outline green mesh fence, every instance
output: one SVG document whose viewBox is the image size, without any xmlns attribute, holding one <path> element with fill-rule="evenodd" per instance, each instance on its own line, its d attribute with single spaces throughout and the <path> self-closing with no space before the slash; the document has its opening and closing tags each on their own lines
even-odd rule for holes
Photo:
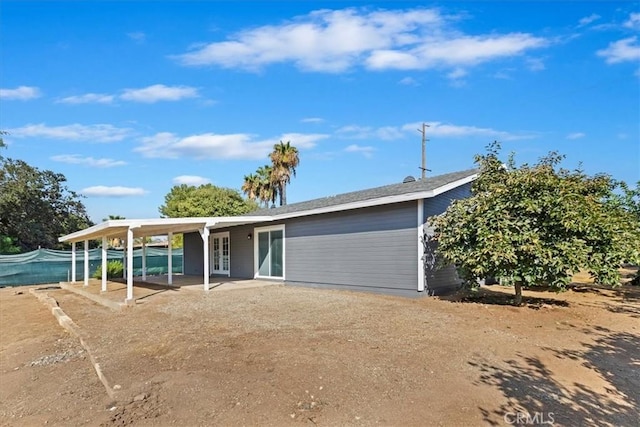
<svg viewBox="0 0 640 427">
<path fill-rule="evenodd" d="M 63 251 L 40 249 L 28 253 L 13 255 L 0 255 L 0 286 L 10 286 L 53 283 L 71 280 L 71 269 L 72 255 L 70 251 Z M 148 275 L 167 274 L 168 252 L 167 248 L 146 248 L 146 266 Z M 89 268 L 91 277 L 101 264 L 101 249 L 94 249 L 89 251 Z M 182 273 L 183 253 L 181 248 L 172 250 L 172 273 Z M 133 253 L 133 276 L 142 276 L 142 249 L 135 249 Z M 76 250 L 76 280 L 82 280 L 84 272 L 84 249 Z M 125 252 L 116 250 L 107 250 L 107 259 L 124 261 Z"/>
</svg>

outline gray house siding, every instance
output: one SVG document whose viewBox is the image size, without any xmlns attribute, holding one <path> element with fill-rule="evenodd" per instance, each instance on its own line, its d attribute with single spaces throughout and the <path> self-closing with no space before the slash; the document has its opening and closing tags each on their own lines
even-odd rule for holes
<svg viewBox="0 0 640 427">
<path fill-rule="evenodd" d="M 285 279 L 287 283 L 310 286 L 373 291 L 396 294 L 417 294 L 417 259 L 418 255 L 417 216 L 416 201 L 291 219 L 285 222 L 285 246 L 286 262 Z"/>
<path fill-rule="evenodd" d="M 186 275 L 203 275 L 204 271 L 203 260 L 203 242 L 200 234 L 196 232 L 197 233 L 185 233 L 183 236 L 183 262 L 184 266 L 183 273 Z"/>
<path fill-rule="evenodd" d="M 462 282 L 458 276 L 455 266 L 451 265 L 440 267 L 440 260 L 437 255 L 437 243 L 432 241 L 428 241 L 425 250 L 427 255 L 427 259 L 432 261 L 425 263 L 425 291 L 432 295 L 439 295 L 449 293 L 459 289 Z M 441 194 L 433 198 L 425 199 L 424 204 L 424 211 L 425 233 L 429 236 L 433 235 L 433 230 L 429 226 L 427 219 L 431 216 L 439 215 L 444 213 L 453 200 L 466 198 L 471 195 L 471 182 Z"/>
<path fill-rule="evenodd" d="M 446 192 L 442 193 L 435 197 L 429 198 L 424 200 L 424 216 L 423 220 L 426 222 L 429 217 L 444 213 L 453 200 L 468 198 L 471 194 L 471 183 L 467 183 Z"/>
<path fill-rule="evenodd" d="M 417 296 L 443 294 L 458 289 L 461 283 L 453 266 L 441 267 L 437 261 L 436 244 L 428 241 L 425 251 L 429 262 L 425 262 L 425 292 L 418 292 L 418 254 L 417 201 L 409 201 L 392 204 L 330 213 L 303 216 L 277 221 L 217 229 L 210 233 L 230 231 L 230 275 L 235 278 L 254 278 L 254 261 L 255 227 L 285 225 L 285 283 L 311 287 L 369 291 L 406 296 Z M 427 235 L 432 234 L 427 221 L 428 217 L 443 213 L 452 200 L 469 197 L 471 184 L 466 184 L 424 201 L 423 218 Z M 203 253 L 201 236 L 197 233 L 184 234 L 184 274 L 203 275 Z"/>
<path fill-rule="evenodd" d="M 230 275 L 235 278 L 254 278 L 253 270 L 254 266 L 253 257 L 253 239 L 249 240 L 247 237 L 250 232 L 253 236 L 253 225 L 249 226 L 241 226 L 211 230 L 211 234 L 229 231 L 230 243 Z M 191 275 L 203 275 L 203 247 L 202 240 L 199 233 L 184 233 L 184 274 Z"/>
<path fill-rule="evenodd" d="M 253 225 L 247 225 L 245 226 L 239 226 L 221 230 L 216 230 L 216 232 L 221 231 L 230 231 L 230 276 L 236 278 L 254 278 L 254 246 Z M 252 238 L 250 241 L 247 237 L 251 232 Z"/>
</svg>

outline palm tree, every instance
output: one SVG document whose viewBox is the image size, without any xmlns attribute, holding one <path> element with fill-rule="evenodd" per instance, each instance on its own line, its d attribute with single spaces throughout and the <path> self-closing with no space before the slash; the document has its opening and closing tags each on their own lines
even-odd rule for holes
<svg viewBox="0 0 640 427">
<path fill-rule="evenodd" d="M 263 203 L 265 207 L 269 207 L 269 203 L 274 203 L 277 196 L 277 188 L 274 184 L 272 179 L 273 173 L 273 166 L 266 165 L 259 167 L 256 172 L 257 182 L 256 190 L 258 199 Z"/>
<path fill-rule="evenodd" d="M 250 200 L 254 200 L 259 197 L 260 177 L 254 173 L 255 174 L 244 175 L 244 182 L 241 189 L 247 196 Z"/>
<path fill-rule="evenodd" d="M 269 156 L 272 162 L 271 184 L 272 183 L 280 197 L 280 206 L 286 205 L 286 185 L 290 183 L 291 175 L 296 176 L 296 168 L 299 164 L 299 157 L 297 148 L 291 145 L 289 140 L 285 144 L 281 141 L 274 145 L 274 149 Z"/>
</svg>

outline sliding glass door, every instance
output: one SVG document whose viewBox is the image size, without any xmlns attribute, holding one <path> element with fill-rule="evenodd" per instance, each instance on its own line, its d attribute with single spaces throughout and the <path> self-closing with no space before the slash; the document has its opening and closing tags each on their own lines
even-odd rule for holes
<svg viewBox="0 0 640 427">
<path fill-rule="evenodd" d="M 284 278 L 284 226 L 278 226 L 266 228 L 258 228 L 254 231 L 257 236 L 256 243 L 256 251 L 257 269 L 256 277 Z"/>
</svg>

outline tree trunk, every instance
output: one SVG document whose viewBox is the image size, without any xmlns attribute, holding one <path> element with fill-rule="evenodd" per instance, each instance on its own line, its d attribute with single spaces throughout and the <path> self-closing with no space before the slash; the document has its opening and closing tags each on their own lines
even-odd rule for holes
<svg viewBox="0 0 640 427">
<path fill-rule="evenodd" d="M 280 198 L 280 206 L 286 205 L 286 183 L 282 183 L 281 185 Z"/>
<path fill-rule="evenodd" d="M 520 282 L 516 282 L 515 285 L 515 296 L 514 305 L 519 307 L 522 303 L 522 283 Z"/>
</svg>

